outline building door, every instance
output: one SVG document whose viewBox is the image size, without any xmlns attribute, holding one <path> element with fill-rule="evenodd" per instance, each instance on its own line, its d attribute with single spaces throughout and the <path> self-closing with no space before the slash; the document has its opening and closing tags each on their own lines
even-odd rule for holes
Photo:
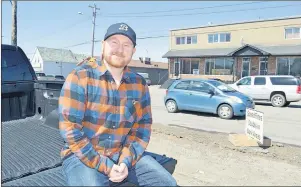
<svg viewBox="0 0 301 187">
<path fill-rule="evenodd" d="M 242 68 L 241 77 L 249 76 L 250 74 L 250 68 L 251 58 L 247 57 L 249 58 L 243 58 L 242 63 Z"/>
<path fill-rule="evenodd" d="M 260 70 L 259 75 L 267 75 L 268 73 L 268 62 L 267 57 L 260 57 L 260 63 L 259 61 L 260 65 L 259 63 Z"/>
</svg>

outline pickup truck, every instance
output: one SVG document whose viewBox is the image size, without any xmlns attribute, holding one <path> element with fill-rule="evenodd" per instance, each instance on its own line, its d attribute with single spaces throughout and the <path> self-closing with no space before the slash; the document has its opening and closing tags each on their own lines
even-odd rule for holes
<svg viewBox="0 0 301 187">
<path fill-rule="evenodd" d="M 2 90 L 1 94 L 2 136 L 2 157 L 1 182 L 2 186 L 66 186 L 65 177 L 61 169 L 62 162 L 60 156 L 60 151 L 64 143 L 58 128 L 58 115 L 57 111 L 58 105 L 58 100 L 64 81 L 37 80 L 36 75 L 32 66 L 22 49 L 18 46 L 2 45 L 2 78 L 1 85 Z M 144 153 L 151 155 L 171 173 L 173 173 L 177 162 L 175 159 L 161 155 L 149 152 Z M 124 181 L 121 185 L 134 185 Z"/>
</svg>

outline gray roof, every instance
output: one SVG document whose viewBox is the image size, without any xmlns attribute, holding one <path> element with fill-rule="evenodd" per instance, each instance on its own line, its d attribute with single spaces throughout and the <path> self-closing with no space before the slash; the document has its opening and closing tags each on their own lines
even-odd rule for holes
<svg viewBox="0 0 301 187">
<path fill-rule="evenodd" d="M 266 51 L 272 55 L 293 55 L 291 56 L 297 55 L 301 55 L 301 44 L 297 45 L 293 45 L 281 46 L 257 46 L 261 49 L 265 51 Z"/>
<path fill-rule="evenodd" d="M 163 58 L 176 57 L 207 57 L 212 56 L 210 57 L 219 56 L 231 56 L 238 51 L 241 50 L 246 47 L 250 47 L 256 49 L 254 50 L 258 50 L 265 55 L 272 55 L 276 56 L 283 55 L 293 55 L 291 56 L 297 55 L 301 55 L 301 44 L 299 45 L 291 45 L 271 46 L 256 46 L 247 44 L 243 46 L 236 48 L 223 48 L 203 49 L 197 49 L 177 50 L 172 50 L 168 51 L 164 56 L 163 54 Z"/>
<path fill-rule="evenodd" d="M 37 49 L 39 52 L 44 62 L 45 61 L 56 61 L 63 62 L 74 63 L 78 63 L 78 62 L 75 57 L 71 50 L 63 49 L 58 49 L 43 47 L 37 47 Z"/>
</svg>

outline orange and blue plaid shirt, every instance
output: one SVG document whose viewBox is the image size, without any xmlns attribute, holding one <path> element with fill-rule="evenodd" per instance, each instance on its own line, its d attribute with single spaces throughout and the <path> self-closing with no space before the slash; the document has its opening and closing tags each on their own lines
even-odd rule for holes
<svg viewBox="0 0 301 187">
<path fill-rule="evenodd" d="M 59 100 L 59 123 L 60 133 L 66 143 L 61 152 L 62 159 L 65 159 L 74 154 L 86 165 L 99 171 L 107 175 L 109 174 L 114 164 L 125 163 L 130 169 L 140 159 L 146 148 L 150 140 L 152 119 L 150 94 L 145 80 L 139 75 L 133 72 L 126 66 L 119 88 L 118 89 L 111 74 L 107 70 L 105 65 L 99 65 L 94 61 L 88 61 L 90 62 L 77 67 L 68 75 L 63 86 Z"/>
</svg>

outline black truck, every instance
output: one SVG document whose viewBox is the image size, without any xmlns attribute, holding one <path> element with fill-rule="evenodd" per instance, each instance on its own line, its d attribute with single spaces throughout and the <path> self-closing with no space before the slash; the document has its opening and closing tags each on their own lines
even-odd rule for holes
<svg viewBox="0 0 301 187">
<path fill-rule="evenodd" d="M 1 92 L 2 138 L 2 168 L 1 172 L 2 176 L 1 180 L 2 186 L 66 186 L 65 177 L 61 169 L 62 162 L 60 156 L 60 151 L 64 143 L 58 128 L 58 114 L 57 112 L 59 95 L 64 82 L 59 80 L 54 81 L 44 80 L 38 80 L 31 64 L 22 49 L 18 46 L 6 45 L 2 44 L 2 58 L 1 62 L 2 68 Z M 172 158 L 149 152 L 145 152 L 152 156 L 171 173 L 173 173 L 177 161 Z M 125 182 L 119 185 L 133 185 Z"/>
</svg>

